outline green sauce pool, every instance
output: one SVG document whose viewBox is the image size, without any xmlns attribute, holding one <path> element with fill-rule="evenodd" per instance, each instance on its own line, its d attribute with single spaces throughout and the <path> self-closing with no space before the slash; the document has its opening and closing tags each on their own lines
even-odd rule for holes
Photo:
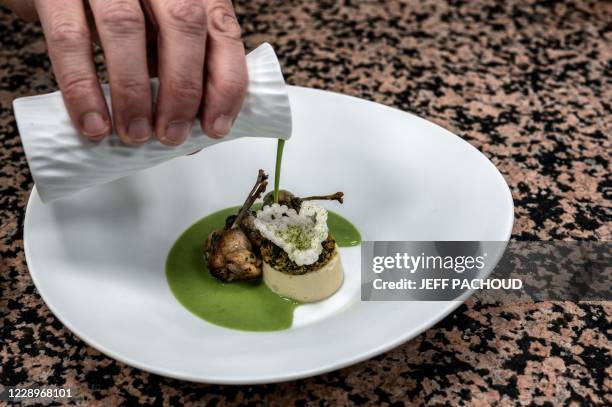
<svg viewBox="0 0 612 407">
<path fill-rule="evenodd" d="M 212 230 L 222 228 L 226 217 L 237 212 L 238 207 L 232 207 L 214 213 L 198 221 L 186 230 L 175 242 L 168 255 L 166 263 L 166 273 L 169 286 L 177 300 L 189 311 L 199 317 L 214 324 L 229 328 L 247 331 L 269 331 L 282 330 L 291 327 L 295 308 L 299 306 L 298 302 L 279 296 L 270 290 L 261 279 L 256 281 L 225 283 L 211 276 L 204 258 L 204 242 Z M 348 220 L 330 211 L 328 211 L 328 228 L 340 247 L 356 246 L 360 244 L 361 238 L 356 228 Z"/>
</svg>

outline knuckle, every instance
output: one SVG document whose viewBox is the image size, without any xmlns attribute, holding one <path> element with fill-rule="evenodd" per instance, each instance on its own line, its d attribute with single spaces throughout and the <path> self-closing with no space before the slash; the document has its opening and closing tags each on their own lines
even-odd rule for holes
<svg viewBox="0 0 612 407">
<path fill-rule="evenodd" d="M 200 101 L 202 94 L 202 85 L 199 81 L 187 78 L 176 78 L 172 83 L 170 87 L 171 93 L 173 97 L 180 100 L 195 101 Z"/>
<path fill-rule="evenodd" d="M 119 34 L 131 34 L 144 32 L 144 26 L 145 24 L 144 15 L 136 3 L 129 1 L 121 0 L 105 2 L 100 12 L 100 19 L 102 24 L 105 29 L 112 33 Z"/>
<path fill-rule="evenodd" d="M 88 29 L 84 26 L 75 22 L 61 21 L 57 21 L 52 24 L 49 30 L 48 37 L 48 41 L 53 45 L 67 48 L 78 47 L 89 44 L 90 38 Z"/>
<path fill-rule="evenodd" d="M 133 79 L 120 79 L 116 81 L 115 87 L 118 93 L 122 95 L 122 98 L 131 99 L 137 99 L 141 101 L 143 97 L 146 97 L 150 92 L 150 84 L 141 80 Z"/>
<path fill-rule="evenodd" d="M 205 34 L 206 30 L 206 15 L 205 10 L 200 1 L 194 0 L 177 0 L 169 2 L 167 9 L 167 13 L 170 25 L 177 30 L 189 34 L 201 36 Z"/>
<path fill-rule="evenodd" d="M 90 95 L 97 84 L 97 78 L 92 75 L 84 73 L 67 73 L 58 78 L 64 98 L 68 101 L 75 101 L 87 96 Z"/>
<path fill-rule="evenodd" d="M 241 28 L 231 7 L 224 2 L 218 2 L 210 8 L 209 13 L 211 24 L 210 30 L 214 33 L 222 35 L 234 40 L 240 40 L 241 36 Z"/>
<path fill-rule="evenodd" d="M 218 91 L 223 97 L 232 98 L 241 98 L 246 92 L 248 83 L 248 79 L 246 73 L 238 72 L 234 72 L 224 76 L 215 81 L 214 85 L 217 87 Z"/>
</svg>

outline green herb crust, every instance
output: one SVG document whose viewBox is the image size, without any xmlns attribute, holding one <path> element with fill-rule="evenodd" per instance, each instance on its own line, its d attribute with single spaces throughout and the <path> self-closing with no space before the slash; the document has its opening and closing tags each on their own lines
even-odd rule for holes
<svg viewBox="0 0 612 407">
<path fill-rule="evenodd" d="M 336 249 L 336 244 L 335 240 L 331 234 L 329 234 L 326 240 L 322 242 L 323 249 L 319 257 L 315 263 L 308 265 L 299 266 L 290 259 L 285 251 L 267 239 L 264 240 L 261 247 L 261 255 L 263 260 L 275 269 L 287 274 L 300 275 L 319 269 L 328 263 L 333 256 Z"/>
</svg>

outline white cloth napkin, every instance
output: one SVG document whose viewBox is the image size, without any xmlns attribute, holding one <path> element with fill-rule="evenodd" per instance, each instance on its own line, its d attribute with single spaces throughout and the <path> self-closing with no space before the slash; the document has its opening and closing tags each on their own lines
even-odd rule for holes
<svg viewBox="0 0 612 407">
<path fill-rule="evenodd" d="M 39 194 L 44 203 L 67 196 L 86 188 L 115 180 L 129 175 L 134 172 L 154 166 L 173 158 L 185 155 L 217 143 L 243 137 L 263 137 L 289 139 L 291 135 L 291 113 L 288 95 L 278 60 L 273 49 L 268 43 L 264 43 L 246 56 L 249 80 L 246 99 L 230 133 L 221 140 L 209 138 L 202 131 L 199 124 L 195 124 L 186 142 L 178 147 L 169 147 L 161 144 L 154 138 L 142 146 L 130 146 L 123 144 L 115 133 L 99 142 L 92 142 L 81 136 L 71 123 L 60 92 L 16 99 L 13 103 L 17 124 L 28 162 Z M 108 103 L 110 99 L 109 85 L 103 85 L 103 91 Z M 154 79 L 152 83 L 153 95 L 157 93 L 158 83 Z"/>
</svg>

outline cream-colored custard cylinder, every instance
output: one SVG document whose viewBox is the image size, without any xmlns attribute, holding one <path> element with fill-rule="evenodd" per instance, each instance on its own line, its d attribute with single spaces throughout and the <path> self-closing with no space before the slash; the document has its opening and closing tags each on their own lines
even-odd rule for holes
<svg viewBox="0 0 612 407">
<path fill-rule="evenodd" d="M 328 298 L 338 290 L 343 283 L 344 275 L 340 255 L 337 249 L 336 249 L 331 259 L 321 268 L 304 274 L 298 275 L 287 274 L 275 269 L 266 262 L 263 263 L 263 276 L 265 284 L 273 291 L 278 294 L 301 302 L 315 302 Z"/>
</svg>

